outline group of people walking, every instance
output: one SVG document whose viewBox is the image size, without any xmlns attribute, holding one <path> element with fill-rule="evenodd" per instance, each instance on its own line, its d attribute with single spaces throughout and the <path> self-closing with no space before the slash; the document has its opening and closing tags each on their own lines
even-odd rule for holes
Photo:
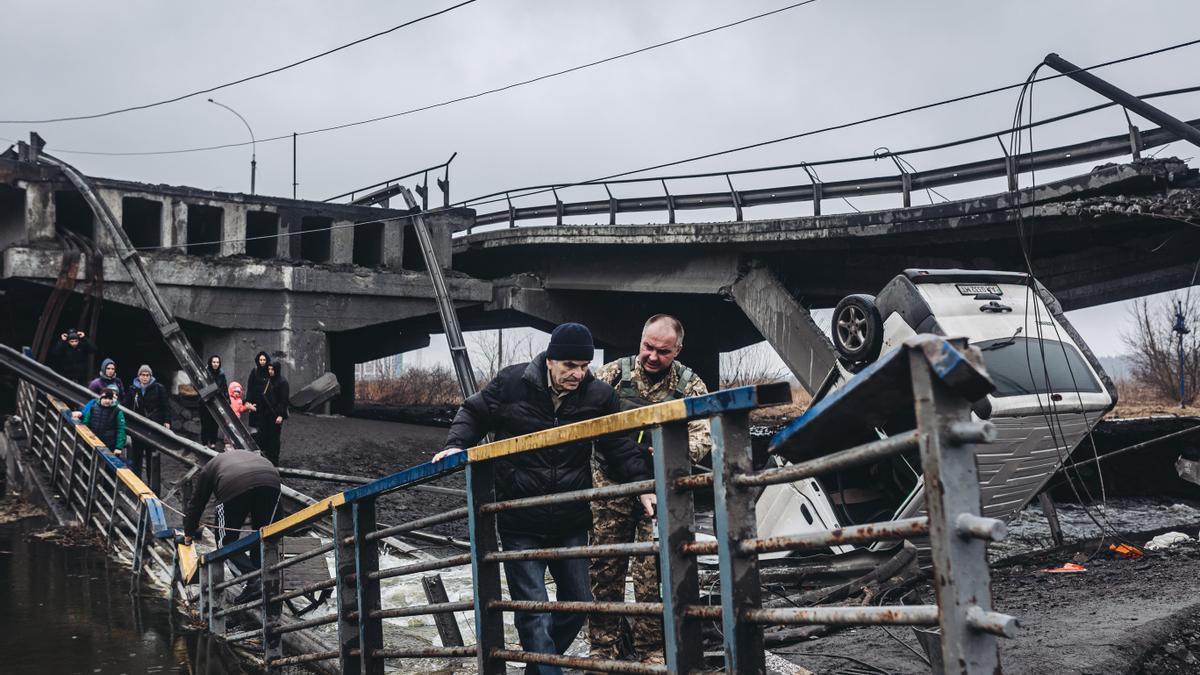
<svg viewBox="0 0 1200 675">
<path fill-rule="evenodd" d="M 124 455 L 126 463 L 137 473 L 144 476 L 152 449 L 133 442 L 125 431 L 125 420 L 120 405 L 168 428 L 171 424 L 168 393 L 163 384 L 157 381 L 150 365 L 141 365 L 132 381 L 126 384 L 118 375 L 116 362 L 111 358 L 104 358 L 96 375 L 89 374 L 88 361 L 98 350 L 82 331 L 72 329 L 60 335 L 60 340 L 50 352 L 49 363 L 63 376 L 87 387 L 98 396 L 77 415 L 111 449 Z M 272 360 L 267 352 L 259 352 L 244 386 L 236 381 L 228 381 L 219 355 L 210 355 L 207 366 L 209 373 L 236 415 L 246 421 L 264 456 L 278 467 L 283 423 L 288 417 L 289 383 L 283 375 L 281 364 Z M 218 424 L 205 406 L 200 411 L 200 439 L 203 444 L 218 451 L 224 449 Z M 99 407 L 108 408 L 112 404 L 113 413 L 101 412 Z M 93 423 L 93 412 L 98 413 Z"/>
</svg>

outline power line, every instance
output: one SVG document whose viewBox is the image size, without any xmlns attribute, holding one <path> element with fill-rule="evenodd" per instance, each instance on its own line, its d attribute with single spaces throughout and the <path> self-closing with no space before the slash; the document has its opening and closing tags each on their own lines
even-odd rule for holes
<svg viewBox="0 0 1200 675">
<path fill-rule="evenodd" d="M 339 130 L 406 116 L 502 92 L 576 72 L 661 48 L 768 17 L 813 3 L 818 0 L 804 0 L 789 5 L 755 15 L 600 59 L 462 96 L 393 113 L 342 124 L 299 132 L 295 135 L 303 136 Z M 209 146 L 157 151 L 116 152 L 56 149 L 60 153 L 107 156 L 146 156 L 191 153 L 246 146 L 248 142 L 236 142 Z M 264 139 L 257 142 L 265 143 L 293 138 L 293 134 L 289 133 Z"/>
<path fill-rule="evenodd" d="M 8 120 L 0 120 L 0 124 L 43 124 L 96 119 L 134 111 L 143 110 L 173 103 L 240 84 L 288 70 L 407 27 L 452 11 L 473 3 L 478 0 L 465 0 L 457 4 L 358 39 L 294 62 L 259 73 L 221 84 L 189 93 L 149 103 L 131 106 L 100 113 L 42 119 Z"/>
<path fill-rule="evenodd" d="M 725 155 L 853 127 L 977 98 L 1027 86 L 1032 83 L 1053 80 L 1079 72 L 1085 72 L 1144 58 L 1195 45 L 1200 43 L 1199 38 L 1185 42 L 1104 62 L 1065 73 L 1059 73 L 1031 80 L 1024 80 L 1011 84 L 873 116 L 811 130 L 777 138 L 681 159 L 576 182 L 559 184 L 555 186 L 524 193 L 516 196 L 523 197 L 550 192 L 554 189 L 586 185 Z M 456 207 L 470 205 L 474 206 L 507 201 L 506 197 L 480 201 L 481 197 L 456 203 Z"/>
</svg>

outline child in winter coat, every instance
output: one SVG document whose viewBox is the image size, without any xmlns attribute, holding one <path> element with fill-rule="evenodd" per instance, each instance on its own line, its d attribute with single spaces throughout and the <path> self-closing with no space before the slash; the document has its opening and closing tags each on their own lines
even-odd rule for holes
<svg viewBox="0 0 1200 675">
<path fill-rule="evenodd" d="M 252 412 L 256 410 L 256 406 L 252 403 L 245 402 L 243 399 L 243 389 L 239 382 L 234 381 L 229 384 L 227 392 L 232 410 L 240 418 L 242 415 L 243 411 L 247 410 Z"/>
<path fill-rule="evenodd" d="M 120 410 L 117 401 L 120 392 L 115 385 L 111 385 L 100 391 L 100 398 L 92 400 L 80 411 L 73 412 L 72 416 L 90 429 L 107 448 L 120 455 L 124 450 L 127 438 L 124 413 Z"/>
</svg>

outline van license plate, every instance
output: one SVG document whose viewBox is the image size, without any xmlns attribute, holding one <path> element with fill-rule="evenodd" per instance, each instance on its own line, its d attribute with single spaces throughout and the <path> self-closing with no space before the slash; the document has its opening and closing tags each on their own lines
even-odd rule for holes
<svg viewBox="0 0 1200 675">
<path fill-rule="evenodd" d="M 998 285 L 976 284 L 957 284 L 956 286 L 961 295 L 967 295 L 990 294 L 1002 295 L 1002 290 Z"/>
</svg>

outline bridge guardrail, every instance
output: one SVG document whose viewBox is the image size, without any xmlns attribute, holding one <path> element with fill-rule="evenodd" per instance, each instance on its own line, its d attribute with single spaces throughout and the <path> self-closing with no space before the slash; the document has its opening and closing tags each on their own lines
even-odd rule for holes
<svg viewBox="0 0 1200 675">
<path fill-rule="evenodd" d="M 819 217 L 823 200 L 899 193 L 903 208 L 912 206 L 912 192 L 996 178 L 1006 178 L 1009 191 L 1016 191 L 1020 174 L 1087 163 L 1129 154 L 1138 160 L 1143 150 L 1168 144 L 1180 139 L 1177 133 L 1161 127 L 1144 131 L 1129 122 L 1124 133 L 1089 141 L 1013 155 L 1002 140 L 1014 132 L 1010 129 L 929 146 L 892 152 L 886 146 L 869 155 L 730 171 L 590 181 L 525 187 L 484 195 L 462 203 L 469 207 L 501 202 L 505 208 L 478 214 L 470 227 L 460 227 L 469 235 L 474 227 L 502 223 L 515 228 L 520 220 L 552 219 L 561 227 L 564 217 L 607 213 L 609 224 L 615 226 L 618 213 L 666 212 L 670 223 L 676 223 L 676 211 L 721 208 L 733 208 L 736 221 L 742 222 L 745 208 L 771 204 L 813 202 L 813 214 Z M 918 172 L 905 157 L 956 146 L 994 140 L 1000 145 L 1001 156 Z M 898 169 L 896 174 L 827 182 L 819 178 L 817 167 L 874 161 L 890 159 Z M 734 176 L 800 169 L 810 178 L 808 184 L 793 184 L 741 190 L 734 186 Z M 723 178 L 729 190 L 699 193 L 673 193 L 667 184 L 703 178 Z M 1016 127 L 1018 131 L 1055 123 L 1117 105 L 1109 102 Z M 587 187 L 605 189 L 608 199 L 562 201 L 558 192 Z M 660 193 L 634 197 L 613 197 L 612 187 L 639 184 L 660 188 Z M 512 201 L 548 193 L 554 203 L 516 207 Z M 1153 93 L 1139 98 L 1146 100 L 1200 91 L 1200 86 Z M 1186 123 L 1200 129 L 1200 118 Z"/>
<path fill-rule="evenodd" d="M 176 531 L 168 525 L 162 502 L 156 494 L 85 426 L 72 417 L 70 406 L 22 379 L 17 388 L 17 410 L 32 453 L 49 478 L 49 487 L 59 492 L 64 507 L 78 518 L 79 522 L 103 534 L 109 546 L 131 557 L 134 589 L 138 588 L 149 559 L 161 574 L 157 580 L 168 589 L 173 599 L 194 576 L 199 564 L 194 546 L 175 542 Z"/>
<path fill-rule="evenodd" d="M 261 637 L 264 660 L 269 669 L 310 662 L 337 660 L 344 672 L 383 673 L 386 659 L 475 657 L 480 674 L 504 673 L 506 662 L 555 665 L 595 671 L 645 673 L 685 672 L 703 667 L 700 620 L 721 622 L 727 672 L 762 672 L 764 624 L 940 625 L 944 662 L 965 673 L 999 672 L 996 635 L 1013 636 L 1016 619 L 993 611 L 985 542 L 1003 537 L 1004 524 L 981 516 L 972 445 L 990 439 L 990 424 L 971 422 L 969 402 L 991 386 L 965 344 L 927 336 L 887 355 L 846 386 L 846 392 L 879 385 L 882 406 L 909 410 L 916 428 L 887 439 L 840 450 L 801 464 L 754 472 L 749 441 L 749 411 L 790 399 L 786 384 L 745 387 L 656 405 L 479 446 L 436 463 L 423 464 L 330 497 L 200 558 L 202 611 L 210 630 L 234 641 Z M 864 543 L 929 535 L 937 605 L 866 607 L 763 608 L 758 584 L 757 555 L 769 551 L 817 549 L 834 544 Z M 757 488 L 867 462 L 914 447 L 920 449 L 928 502 L 928 517 L 863 525 L 818 533 L 768 539 L 756 538 L 754 513 Z M 514 454 L 641 429 L 652 430 L 655 480 L 506 501 L 495 500 L 494 460 Z M 658 542 L 505 551 L 498 548 L 495 514 L 506 510 L 635 494 L 654 489 L 659 499 Z M 663 616 L 667 666 L 525 652 L 506 646 L 502 613 L 518 611 Z M 509 560 L 537 560 L 658 555 L 663 587 L 671 589 L 658 603 L 535 602 L 502 598 L 499 563 Z M 383 496 L 466 470 L 467 506 L 377 530 L 377 502 Z M 471 535 L 471 553 L 381 568 L 378 541 L 388 535 L 465 519 Z M 386 644 L 384 619 L 471 611 L 476 635 L 475 646 L 403 647 Z M 380 587 L 381 580 L 470 565 L 473 598 L 411 606 L 385 606 Z M 687 421 L 709 418 L 713 433 L 713 473 L 692 476 L 687 450 Z M 284 656 L 280 637 L 286 633 L 337 624 L 337 649 Z M 282 603 L 301 594 L 337 588 L 336 611 L 302 621 L 284 621 Z M 284 536 L 332 518 L 333 540 L 300 556 L 281 560 L 279 545 Z M 333 553 L 335 574 L 328 580 L 284 591 L 283 577 L 290 565 Z M 710 484 L 714 488 L 716 542 L 696 542 L 694 492 Z M 698 556 L 716 553 L 719 561 L 720 605 L 699 604 Z M 258 547 L 263 560 L 260 570 L 226 579 L 224 562 Z M 263 598 L 235 606 L 225 601 L 225 590 L 258 576 Z M 241 611 L 262 609 L 258 628 L 226 633 L 227 619 Z M 818 419 L 841 400 L 837 391 L 799 421 Z"/>
</svg>

